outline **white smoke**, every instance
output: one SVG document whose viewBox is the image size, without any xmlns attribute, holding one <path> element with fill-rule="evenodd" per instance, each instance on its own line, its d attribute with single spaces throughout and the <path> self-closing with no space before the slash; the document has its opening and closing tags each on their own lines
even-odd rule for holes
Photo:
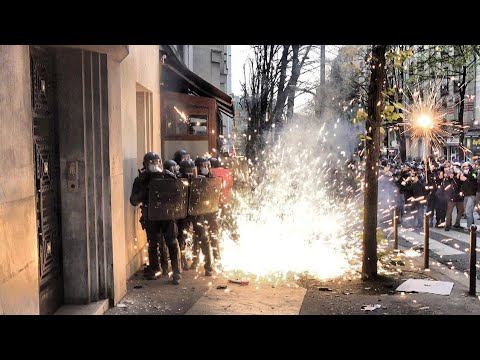
<svg viewBox="0 0 480 360">
<path fill-rule="evenodd" d="M 324 279 L 354 273 L 358 269 L 361 242 L 359 238 L 359 209 L 361 205 L 358 188 L 359 178 L 354 170 L 348 177 L 347 165 L 356 142 L 354 131 L 339 122 L 322 122 L 317 119 L 303 117 L 286 124 L 276 144 L 269 144 L 262 153 L 252 174 L 258 178 L 250 184 L 252 191 L 243 194 L 235 193 L 236 199 L 240 204 L 235 213 L 238 226 L 239 241 L 234 243 L 224 232 L 222 263 L 226 271 L 240 270 L 260 276 L 274 275 L 284 277 L 292 273 L 308 273 Z"/>
</svg>

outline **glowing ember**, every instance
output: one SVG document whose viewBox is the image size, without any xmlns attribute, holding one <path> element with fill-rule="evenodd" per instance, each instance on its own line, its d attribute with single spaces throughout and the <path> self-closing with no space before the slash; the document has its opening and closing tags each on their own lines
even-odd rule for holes
<svg viewBox="0 0 480 360">
<path fill-rule="evenodd" d="M 327 142 L 328 137 L 325 124 L 320 127 L 317 122 L 302 120 L 302 124 L 291 124 L 273 145 L 265 148 L 261 159 L 249 169 L 250 175 L 241 174 L 236 178 L 251 178 L 244 192 L 234 192 L 233 216 L 238 227 L 238 241 L 233 241 L 229 231 L 223 231 L 222 265 L 225 272 L 241 271 L 265 278 L 294 278 L 294 273 L 306 273 L 322 279 L 337 277 L 347 274 L 354 274 L 360 265 L 361 235 L 359 192 L 357 190 L 356 169 L 347 166 L 348 159 L 344 148 L 336 154 L 330 151 L 332 145 Z M 347 135 L 356 136 L 353 132 L 346 131 Z"/>
</svg>

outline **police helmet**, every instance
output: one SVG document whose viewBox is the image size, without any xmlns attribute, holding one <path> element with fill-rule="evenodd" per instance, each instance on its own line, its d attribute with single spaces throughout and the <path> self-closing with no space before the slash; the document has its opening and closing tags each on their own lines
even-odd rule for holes
<svg viewBox="0 0 480 360">
<path fill-rule="evenodd" d="M 175 152 L 173 160 L 178 164 L 180 164 L 183 160 L 187 160 L 190 159 L 190 155 L 185 149 L 181 149 Z"/>
<path fill-rule="evenodd" d="M 166 169 L 174 173 L 178 171 L 179 169 L 178 163 L 173 160 L 169 159 L 164 162 L 164 169 Z"/>
<path fill-rule="evenodd" d="M 220 162 L 217 158 L 212 157 L 212 158 L 208 159 L 210 160 L 211 167 L 213 168 L 217 168 L 221 167 Z"/>
<path fill-rule="evenodd" d="M 145 154 L 143 160 L 143 166 L 148 169 L 148 165 L 152 163 L 152 162 L 156 162 L 157 164 L 161 164 L 161 159 L 159 155 L 157 153 L 153 152 L 149 152 Z"/>
<path fill-rule="evenodd" d="M 184 160 L 180 162 L 180 173 L 184 175 L 191 174 L 195 173 L 194 172 L 195 167 L 195 163 L 190 159 L 188 160 Z"/>
</svg>

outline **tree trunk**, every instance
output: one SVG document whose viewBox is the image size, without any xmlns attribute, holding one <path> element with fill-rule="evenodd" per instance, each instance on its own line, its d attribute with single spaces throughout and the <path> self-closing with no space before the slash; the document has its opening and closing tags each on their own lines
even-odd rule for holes
<svg viewBox="0 0 480 360">
<path fill-rule="evenodd" d="M 325 45 L 321 45 L 320 68 L 320 84 L 318 90 L 317 96 L 317 100 L 315 112 L 315 116 L 319 118 L 320 118 L 323 112 L 325 104 Z"/>
<path fill-rule="evenodd" d="M 363 251 L 362 268 L 362 279 L 365 280 L 377 278 L 377 239 L 376 235 L 377 231 L 378 185 L 378 165 L 380 149 L 380 130 L 382 121 L 381 117 L 382 107 L 381 105 L 382 101 L 381 93 L 385 76 L 385 59 L 386 45 L 374 45 L 372 52 L 372 65 L 368 96 L 368 117 L 366 123 L 365 157 L 366 161 L 364 203 Z"/>
<path fill-rule="evenodd" d="M 406 138 L 405 131 L 402 131 L 402 128 L 400 127 L 397 134 L 397 138 L 399 139 L 399 151 L 401 162 L 404 163 L 406 162 Z M 404 83 L 405 75 L 402 67 L 400 71 L 400 88 L 404 90 Z M 403 105 L 404 101 L 404 93 L 403 92 L 399 95 L 398 102 Z M 403 109 L 399 109 L 399 113 L 403 113 Z M 401 49 L 403 50 L 403 46 Z M 403 119 L 402 117 L 402 121 L 403 123 Z"/>
<path fill-rule="evenodd" d="M 287 72 L 288 60 L 288 54 L 290 45 L 283 45 L 283 49 L 282 56 L 280 62 L 280 76 L 278 86 L 278 90 L 276 104 L 274 108 L 274 111 L 272 115 L 272 120 L 278 128 L 280 126 L 282 118 L 282 114 L 284 109 L 288 87 L 286 90 L 285 88 L 286 76 Z"/>
<path fill-rule="evenodd" d="M 294 107 L 295 91 L 293 91 L 293 92 L 289 94 L 287 101 L 287 122 L 290 122 L 293 118 L 294 111 Z"/>
<path fill-rule="evenodd" d="M 466 89 L 466 85 L 467 67 L 463 65 L 462 74 L 462 79 L 459 90 L 460 99 L 458 117 L 459 126 L 460 126 L 459 144 L 461 148 L 459 152 L 459 161 L 462 162 L 464 161 L 464 156 L 465 154 L 463 149 L 465 148 L 464 141 L 465 129 L 463 128 L 464 122 L 463 123 L 464 111 L 464 102 Z"/>
</svg>

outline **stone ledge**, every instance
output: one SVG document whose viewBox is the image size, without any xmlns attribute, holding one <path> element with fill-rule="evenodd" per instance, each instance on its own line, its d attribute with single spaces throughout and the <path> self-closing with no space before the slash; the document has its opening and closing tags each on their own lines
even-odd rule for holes
<svg viewBox="0 0 480 360">
<path fill-rule="evenodd" d="M 109 299 L 105 299 L 86 305 L 65 305 L 61 307 L 56 311 L 54 315 L 103 315 L 109 308 Z"/>
</svg>

